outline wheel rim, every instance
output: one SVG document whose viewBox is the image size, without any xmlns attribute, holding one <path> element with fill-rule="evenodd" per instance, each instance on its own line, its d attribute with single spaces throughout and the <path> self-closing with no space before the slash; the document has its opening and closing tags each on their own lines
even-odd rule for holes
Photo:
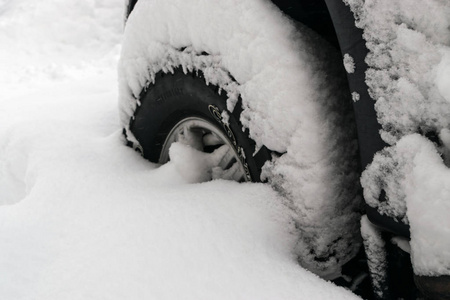
<svg viewBox="0 0 450 300">
<path fill-rule="evenodd" d="M 212 179 L 219 179 L 232 180 L 240 182 L 251 181 L 250 175 L 246 171 L 243 159 L 236 150 L 236 147 L 223 132 L 219 128 L 208 121 L 197 117 L 189 117 L 182 120 L 175 125 L 169 133 L 163 145 L 159 161 L 160 165 L 170 161 L 169 153 L 169 149 L 174 142 L 178 142 L 193 148 L 208 155 L 215 155 L 217 163 L 211 166 Z"/>
</svg>

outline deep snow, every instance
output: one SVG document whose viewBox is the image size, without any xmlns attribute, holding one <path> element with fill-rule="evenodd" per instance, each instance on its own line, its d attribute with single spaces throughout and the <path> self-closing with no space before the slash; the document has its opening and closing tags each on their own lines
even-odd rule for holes
<svg viewBox="0 0 450 300">
<path fill-rule="evenodd" d="M 2 299 L 314 299 L 349 299 L 357 297 L 346 291 L 322 280 L 299 266 L 293 253 L 298 233 L 294 227 L 290 210 L 285 207 L 278 195 L 265 185 L 216 181 L 200 184 L 187 184 L 171 163 L 159 168 L 146 161 L 123 144 L 118 117 L 116 67 L 121 36 L 123 1 L 76 0 L 49 0 L 44 3 L 30 0 L 2 0 L 0 4 L 0 54 L 2 65 L 0 73 L 0 200 L 0 294 Z"/>
</svg>

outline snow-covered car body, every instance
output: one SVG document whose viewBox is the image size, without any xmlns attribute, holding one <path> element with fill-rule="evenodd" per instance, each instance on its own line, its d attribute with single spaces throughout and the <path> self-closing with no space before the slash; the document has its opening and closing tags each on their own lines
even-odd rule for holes
<svg viewBox="0 0 450 300">
<path fill-rule="evenodd" d="M 448 58 L 450 41 L 445 36 L 445 27 L 448 31 L 449 19 L 445 20 L 445 13 L 450 11 L 449 5 L 444 1 L 434 0 L 420 6 L 430 11 L 430 16 L 424 17 L 410 11 L 417 1 L 397 1 L 391 3 L 382 0 L 370 2 L 354 0 L 271 0 L 275 5 L 290 18 L 303 24 L 316 32 L 329 43 L 340 50 L 346 73 L 346 78 L 351 95 L 354 119 L 357 133 L 360 172 L 364 171 L 362 181 L 366 203 L 365 211 L 370 222 L 363 226 L 363 236 L 366 242 L 366 252 L 370 255 L 372 243 L 368 242 L 375 234 L 370 234 L 371 229 L 377 231 L 384 241 L 394 237 L 410 238 L 410 224 L 406 215 L 405 195 L 397 191 L 404 189 L 404 183 L 399 178 L 405 178 L 403 165 L 409 166 L 419 152 L 425 152 L 437 159 L 435 153 L 445 154 L 448 142 L 447 131 L 449 118 L 448 92 L 442 82 L 448 73 L 448 64 L 444 63 Z M 442 278 L 450 274 L 449 262 L 443 255 L 438 255 L 441 262 L 444 258 L 443 266 L 439 271 L 427 269 L 427 263 L 415 266 L 417 278 L 430 276 Z M 397 282 L 391 284 L 390 288 L 386 287 L 387 266 L 381 278 L 374 279 L 379 297 L 388 298 L 398 293 Z M 410 155 L 405 159 L 403 153 L 413 145 L 422 145 L 420 149 Z M 413 99 L 412 104 L 420 109 L 410 110 L 404 105 L 394 103 L 407 102 L 408 97 Z M 131 0 L 126 3 L 128 17 L 138 0 Z M 424 56 L 419 53 L 425 45 L 429 45 L 432 49 Z M 445 74 L 435 80 L 431 78 L 436 72 Z M 443 162 L 436 161 L 436 165 L 445 167 Z M 445 239 L 438 231 L 435 236 Z M 437 28 L 436 33 L 431 32 L 431 28 Z M 437 16 L 434 24 L 432 13 Z M 404 138 L 408 141 L 400 143 Z"/>
</svg>

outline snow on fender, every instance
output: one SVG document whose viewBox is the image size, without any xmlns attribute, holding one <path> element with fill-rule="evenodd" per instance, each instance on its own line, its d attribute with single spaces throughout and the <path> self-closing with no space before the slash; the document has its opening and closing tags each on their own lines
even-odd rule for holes
<svg viewBox="0 0 450 300">
<path fill-rule="evenodd" d="M 151 85 L 157 85 L 158 74 L 173 74 L 181 70 L 186 74 L 201 75 L 206 85 L 218 86 L 218 93 L 226 96 L 226 110 L 224 116 L 240 111 L 239 123 L 256 145 L 254 154 L 264 147 L 274 152 L 273 158 L 265 163 L 260 179 L 266 180 L 285 197 L 287 205 L 295 212 L 297 225 L 301 232 L 296 250 L 299 262 L 310 270 L 327 278 L 335 278 L 343 264 L 352 258 L 359 248 L 359 215 L 358 210 L 361 200 L 357 195 L 358 177 L 355 156 L 356 146 L 349 108 L 351 102 L 339 76 L 341 59 L 338 53 L 307 28 L 288 19 L 270 1 L 250 0 L 246 1 L 228 0 L 215 1 L 195 0 L 140 0 L 127 21 L 119 69 L 119 89 L 121 122 L 128 140 L 136 149 L 141 146 L 130 128 L 136 109 L 142 104 L 141 94 Z"/>
</svg>

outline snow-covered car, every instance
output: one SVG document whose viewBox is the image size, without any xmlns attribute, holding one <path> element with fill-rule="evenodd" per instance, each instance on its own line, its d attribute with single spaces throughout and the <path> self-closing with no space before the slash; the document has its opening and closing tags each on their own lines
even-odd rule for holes
<svg viewBox="0 0 450 300">
<path fill-rule="evenodd" d="M 414 0 L 245 0 L 128 0 L 126 4 L 126 24 L 119 70 L 119 88 L 121 121 L 126 142 L 150 161 L 163 164 L 171 159 L 190 182 L 224 179 L 267 182 L 284 197 L 286 205 L 292 209 L 294 222 L 301 232 L 295 251 L 301 265 L 324 278 L 341 282 L 355 290 L 364 277 L 364 266 L 367 260 L 375 297 L 382 299 L 398 298 L 413 299 L 423 294 L 428 297 L 450 297 L 449 183 L 450 115 L 450 3 L 445 0 L 418 1 Z"/>
</svg>

